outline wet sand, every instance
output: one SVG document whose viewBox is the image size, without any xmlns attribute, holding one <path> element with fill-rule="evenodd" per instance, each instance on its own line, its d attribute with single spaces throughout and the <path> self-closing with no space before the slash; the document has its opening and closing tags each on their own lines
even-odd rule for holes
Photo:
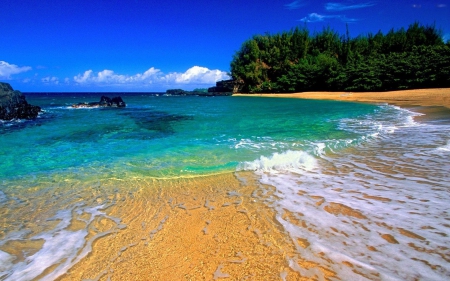
<svg viewBox="0 0 450 281">
<path fill-rule="evenodd" d="M 331 276 L 335 274 L 323 266 L 308 262 L 299 257 L 294 244 L 275 218 L 275 211 L 267 206 L 267 202 L 275 200 L 275 187 L 259 185 L 253 173 L 246 172 L 237 174 L 233 173 L 192 179 L 166 180 L 158 180 L 150 179 L 127 183 L 134 186 L 135 192 L 105 210 L 108 216 L 120 218 L 122 226 L 107 218 L 94 220 L 88 227 L 90 231 L 87 241 L 92 240 L 92 251 L 56 280 L 216 280 L 224 278 L 231 280 L 298 280 L 310 280 L 301 276 L 290 267 L 289 260 L 296 260 L 298 265 L 309 268 L 317 266 L 324 276 Z M 84 228 L 82 214 L 78 214 L 79 218 L 73 218 L 71 229 Z M 117 188 L 118 182 L 113 185 Z"/>
<path fill-rule="evenodd" d="M 442 106 L 450 108 L 450 88 L 438 88 L 434 89 L 422 89 L 397 91 L 381 92 L 306 92 L 287 94 L 235 94 L 232 96 L 256 96 L 273 97 L 294 98 L 311 99 L 326 100 L 349 101 L 375 103 L 386 103 L 401 106 Z"/>
</svg>

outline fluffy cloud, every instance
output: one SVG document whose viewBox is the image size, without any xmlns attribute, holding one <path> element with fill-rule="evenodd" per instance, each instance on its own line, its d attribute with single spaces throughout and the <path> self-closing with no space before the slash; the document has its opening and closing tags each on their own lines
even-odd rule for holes
<svg viewBox="0 0 450 281">
<path fill-rule="evenodd" d="M 311 13 L 306 17 L 302 18 L 300 21 L 309 22 L 317 22 L 324 21 L 326 17 L 326 16 L 315 13 Z"/>
<path fill-rule="evenodd" d="M 373 6 L 376 4 L 369 2 L 365 3 L 357 4 L 350 4 L 348 5 L 340 3 L 326 3 L 325 5 L 325 9 L 329 11 L 339 11 L 357 9 L 364 8 Z"/>
<path fill-rule="evenodd" d="M 20 67 L 16 65 L 12 64 L 10 64 L 4 61 L 0 61 L 0 78 L 6 79 L 10 79 L 10 76 L 14 74 L 18 74 L 19 73 L 28 71 L 32 69 L 32 68 L 28 66 L 24 66 Z"/>
<path fill-rule="evenodd" d="M 160 70 L 156 69 L 152 67 L 143 73 L 139 73 L 135 75 L 122 75 L 114 73 L 114 71 L 106 69 L 95 74 L 92 70 L 86 70 L 83 74 L 79 74 L 74 77 L 74 81 L 79 84 L 130 84 L 138 82 L 151 82 L 158 79 L 159 77 Z"/>
<path fill-rule="evenodd" d="M 303 1 L 294 1 L 291 3 L 283 5 L 287 8 L 285 9 L 287 9 L 291 10 L 298 9 L 306 5 L 307 4 Z"/>
<path fill-rule="evenodd" d="M 204 67 L 195 66 L 182 73 L 170 73 L 164 76 L 164 80 L 169 83 L 184 84 L 213 84 L 220 80 L 229 79 L 229 77 L 225 72 L 218 70 L 210 70 Z"/>
<path fill-rule="evenodd" d="M 350 23 L 351 22 L 355 22 L 358 20 L 356 19 L 352 19 L 342 15 L 321 15 L 317 13 L 312 13 L 305 17 L 300 20 L 301 21 L 306 22 L 310 22 L 312 23 L 317 22 L 321 22 L 326 20 L 327 19 L 336 19 L 341 20 L 341 21 Z"/>
<path fill-rule="evenodd" d="M 53 77 L 47 76 L 49 77 L 45 77 L 41 79 L 42 82 L 46 84 L 57 84 L 55 85 L 59 84 L 59 79 L 57 77 Z"/>
<path fill-rule="evenodd" d="M 183 73 L 176 72 L 165 74 L 160 70 L 153 67 L 144 72 L 133 75 L 127 75 L 117 74 L 112 70 L 105 70 L 95 73 L 91 70 L 87 70 L 83 74 L 79 74 L 72 79 L 79 84 L 113 85 L 130 85 L 134 86 L 155 84 L 164 85 L 176 85 L 180 84 L 185 85 L 189 84 L 198 85 L 204 84 L 207 85 L 211 85 L 220 80 L 229 79 L 228 73 L 218 70 L 211 70 L 207 68 L 198 66 L 194 66 Z"/>
</svg>

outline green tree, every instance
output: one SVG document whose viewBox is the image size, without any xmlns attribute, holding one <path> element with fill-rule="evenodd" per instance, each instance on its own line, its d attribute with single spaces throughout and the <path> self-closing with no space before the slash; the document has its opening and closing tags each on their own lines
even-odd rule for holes
<svg viewBox="0 0 450 281">
<path fill-rule="evenodd" d="M 407 29 L 401 28 L 397 30 L 392 29 L 385 35 L 380 31 L 375 34 L 361 35 L 354 38 L 350 38 L 348 26 L 345 35 L 340 35 L 329 28 L 324 28 L 321 32 L 311 35 L 306 28 L 296 28 L 289 31 L 276 34 L 257 35 L 243 43 L 240 50 L 236 52 L 230 65 L 232 77 L 244 84 L 243 91 L 254 92 L 286 92 L 324 90 L 335 91 L 349 90 L 356 91 L 372 91 L 432 87 L 450 87 L 450 42 L 444 43 L 442 39 L 442 32 L 433 25 L 425 26 L 416 22 L 410 25 Z"/>
</svg>

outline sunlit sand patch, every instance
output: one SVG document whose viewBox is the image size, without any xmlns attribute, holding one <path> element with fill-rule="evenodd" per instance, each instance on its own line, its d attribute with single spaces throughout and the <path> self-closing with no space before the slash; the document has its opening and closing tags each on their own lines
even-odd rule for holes
<svg viewBox="0 0 450 281">
<path fill-rule="evenodd" d="M 398 228 L 400 234 L 401 234 L 408 237 L 421 240 L 426 240 L 425 238 L 410 231 L 406 230 L 402 228 Z"/>
<path fill-rule="evenodd" d="M 42 239 L 35 240 L 24 240 L 26 241 L 19 240 L 15 240 L 9 241 L 0 247 L 0 250 L 8 253 L 16 257 L 12 262 L 15 263 L 22 261 L 24 261 L 27 257 L 31 256 L 37 252 L 41 249 L 45 241 Z"/>
<path fill-rule="evenodd" d="M 318 263 L 307 260 L 300 258 L 297 262 L 297 265 L 304 269 L 308 272 L 310 272 L 310 276 L 305 280 L 312 280 L 316 281 L 321 280 L 332 280 L 331 278 L 338 280 L 342 280 L 336 276 L 338 275 L 333 271 L 324 266 L 323 266 Z"/>
<path fill-rule="evenodd" d="M 298 237 L 297 242 L 299 245 L 300 246 L 303 248 L 307 248 L 310 244 L 307 239 L 303 238 L 299 238 Z"/>
<path fill-rule="evenodd" d="M 299 219 L 299 217 L 301 217 L 304 215 L 301 213 L 297 213 L 289 212 L 291 211 L 285 209 L 283 214 L 281 218 L 295 225 L 300 227 L 307 228 L 307 226 L 304 220 Z"/>
<path fill-rule="evenodd" d="M 399 243 L 395 238 L 395 237 L 389 234 L 380 234 L 380 236 L 388 242 L 392 244 L 399 244 Z"/>
<path fill-rule="evenodd" d="M 366 194 L 365 195 L 364 193 L 363 198 L 376 200 L 384 202 L 388 202 L 392 201 L 391 199 L 382 197 L 380 196 L 374 196 Z"/>
<path fill-rule="evenodd" d="M 317 206 L 321 206 L 325 201 L 324 197 L 320 196 L 311 196 L 312 199 L 316 200 L 316 201 L 315 205 Z"/>
<path fill-rule="evenodd" d="M 308 280 L 290 267 L 289 260 L 298 259 L 294 243 L 275 219 L 274 211 L 265 204 L 264 200 L 273 200 L 273 188 L 258 190 L 259 185 L 250 173 L 242 173 L 238 176 L 245 179 L 248 185 L 241 185 L 239 180 L 232 174 L 201 178 L 172 180 L 150 180 L 130 183 L 137 187 L 132 197 L 115 203 L 106 210 L 110 217 L 121 217 L 121 223 L 127 227 L 93 241 L 92 252 L 74 266 L 57 280 L 80 280 L 84 279 L 99 280 L 115 279 L 120 280 L 167 280 L 194 279 L 217 280 L 228 278 L 235 280 L 249 279 L 254 280 L 276 280 L 282 277 L 286 280 Z M 93 235 L 114 228 L 114 222 L 109 223 L 108 219 L 100 219 L 90 226 Z"/>
<path fill-rule="evenodd" d="M 342 215 L 354 217 L 361 219 L 366 219 L 367 217 L 362 214 L 362 213 L 347 206 L 343 204 L 331 202 L 326 207 L 325 205 L 324 210 L 332 214 L 337 215 Z"/>
</svg>

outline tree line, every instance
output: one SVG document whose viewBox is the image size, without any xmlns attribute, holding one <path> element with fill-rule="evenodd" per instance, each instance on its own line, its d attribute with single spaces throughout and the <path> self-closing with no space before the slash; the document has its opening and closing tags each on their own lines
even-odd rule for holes
<svg viewBox="0 0 450 281">
<path fill-rule="evenodd" d="M 273 34 L 257 35 L 243 43 L 240 49 L 234 54 L 230 67 L 230 75 L 237 81 L 243 84 L 242 92 L 290 92 L 313 91 L 381 91 L 423 88 L 450 87 L 450 41 L 444 43 L 441 32 L 433 25 L 422 25 L 417 22 L 410 25 L 407 29 L 391 30 L 385 34 L 380 31 L 374 34 L 361 35 L 355 38 L 350 38 L 348 28 L 345 35 L 341 35 L 329 28 L 325 28 L 322 32 L 312 34 L 305 28 L 296 28 L 288 32 Z"/>
</svg>

